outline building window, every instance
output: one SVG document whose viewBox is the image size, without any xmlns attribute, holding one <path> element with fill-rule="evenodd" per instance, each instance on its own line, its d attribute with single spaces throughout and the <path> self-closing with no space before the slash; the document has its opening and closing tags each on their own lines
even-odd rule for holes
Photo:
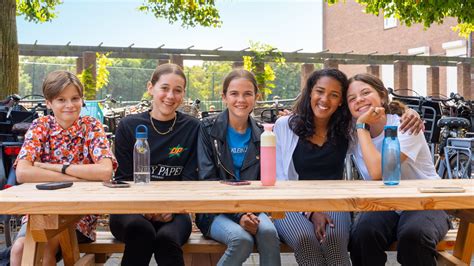
<svg viewBox="0 0 474 266">
<path fill-rule="evenodd" d="M 397 19 L 393 16 L 395 15 L 393 15 L 389 17 L 385 17 L 384 20 L 384 29 L 388 29 L 397 27 Z"/>
</svg>

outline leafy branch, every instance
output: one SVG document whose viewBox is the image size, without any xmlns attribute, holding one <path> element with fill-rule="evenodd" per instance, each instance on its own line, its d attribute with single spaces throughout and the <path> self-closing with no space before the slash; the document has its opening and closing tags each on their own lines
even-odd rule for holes
<svg viewBox="0 0 474 266">
<path fill-rule="evenodd" d="M 458 26 L 452 28 L 454 30 L 459 31 L 459 35 L 467 38 L 470 33 L 474 31 L 474 1 L 442 0 L 355 0 L 360 4 L 365 6 L 365 12 L 379 16 L 380 11 L 383 11 L 385 17 L 395 17 L 402 23 L 408 26 L 418 23 L 423 24 L 425 28 L 429 28 L 434 23 L 441 24 L 447 16 L 457 18 Z M 330 5 L 338 2 L 341 0 L 326 0 Z"/>
<path fill-rule="evenodd" d="M 285 59 L 283 56 L 282 52 L 271 46 L 266 44 L 262 44 L 258 42 L 254 42 L 250 41 L 250 50 L 253 54 L 253 56 L 243 56 L 244 65 L 244 69 L 245 69 L 254 73 L 258 84 L 262 99 L 266 99 L 266 96 L 270 95 L 275 87 L 274 81 L 276 76 L 271 66 L 264 63 L 271 61 L 275 62 L 279 65 L 285 64 Z"/>
<path fill-rule="evenodd" d="M 96 53 L 97 61 L 97 65 L 96 78 L 95 80 L 92 71 L 93 66 L 92 65 L 83 70 L 84 71 L 80 74 L 78 76 L 82 83 L 84 87 L 84 97 L 88 100 L 92 100 L 96 99 L 96 93 L 109 84 L 109 76 L 110 72 L 108 71 L 107 67 L 112 65 L 112 60 L 108 58 L 109 53 L 103 54 Z"/>
<path fill-rule="evenodd" d="M 219 13 L 215 5 L 214 0 L 148 0 L 141 5 L 138 9 L 141 11 L 153 13 L 156 18 L 164 18 L 171 24 L 175 23 L 176 21 L 181 20 L 181 26 L 186 28 L 189 27 L 195 27 L 197 24 L 205 27 L 220 27 L 222 23 L 220 19 Z"/>
</svg>

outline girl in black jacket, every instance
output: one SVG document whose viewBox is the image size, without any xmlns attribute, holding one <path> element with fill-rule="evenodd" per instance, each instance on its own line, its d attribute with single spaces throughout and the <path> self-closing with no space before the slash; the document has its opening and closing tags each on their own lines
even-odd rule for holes
<svg viewBox="0 0 474 266">
<path fill-rule="evenodd" d="M 227 106 L 226 110 L 216 117 L 207 118 L 202 121 L 198 138 L 198 154 L 199 180 L 260 180 L 260 135 L 263 130 L 250 115 L 255 105 L 258 91 L 257 85 L 254 75 L 246 70 L 238 69 L 229 73 L 224 80 L 222 97 Z M 260 265 L 280 265 L 279 240 L 277 232 L 272 222 L 265 213 L 237 213 L 233 214 L 198 214 L 196 222 L 203 234 L 227 245 L 227 249 L 217 265 L 241 265 L 253 251 L 254 242 L 256 243 L 260 256 Z"/>
</svg>

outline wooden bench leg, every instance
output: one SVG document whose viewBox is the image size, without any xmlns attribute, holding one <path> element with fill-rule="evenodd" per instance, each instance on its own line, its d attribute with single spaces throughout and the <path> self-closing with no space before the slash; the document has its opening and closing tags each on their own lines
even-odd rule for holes
<svg viewBox="0 0 474 266">
<path fill-rule="evenodd" d="M 79 260 L 80 258 L 79 250 L 78 245 L 75 227 L 75 225 L 71 225 L 66 229 L 62 232 L 60 234 L 60 239 L 59 239 L 62 252 L 61 252 L 63 257 L 64 263 L 64 265 L 75 265 L 75 262 Z M 86 264 L 82 264 L 80 265 L 84 265 Z"/>
<path fill-rule="evenodd" d="M 28 223 L 23 252 L 22 259 L 22 265 L 42 265 L 42 260 L 45 246 L 46 242 L 37 242 L 33 237 L 32 233 L 30 229 L 31 227 L 30 223 Z"/>
<path fill-rule="evenodd" d="M 95 253 L 95 263 L 98 263 L 105 264 L 110 257 L 110 254 L 101 253 L 97 253 L 96 255 Z"/>
<path fill-rule="evenodd" d="M 448 252 L 446 251 L 441 251 L 437 254 L 439 254 L 437 262 L 438 264 L 438 266 L 452 266 L 456 265 L 457 266 L 461 266 L 468 265 Z"/>
<path fill-rule="evenodd" d="M 474 250 L 474 223 L 470 223 L 467 219 L 463 219 L 461 218 L 455 244 L 453 255 L 458 258 L 465 263 L 469 265 L 471 260 L 472 254 Z"/>
</svg>

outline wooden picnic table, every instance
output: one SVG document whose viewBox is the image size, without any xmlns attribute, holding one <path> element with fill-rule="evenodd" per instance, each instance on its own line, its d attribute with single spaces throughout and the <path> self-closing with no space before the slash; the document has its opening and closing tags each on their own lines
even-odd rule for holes
<svg viewBox="0 0 474 266">
<path fill-rule="evenodd" d="M 384 186 L 381 181 L 296 181 L 278 182 L 274 187 L 264 187 L 257 181 L 245 186 L 232 186 L 210 181 L 154 182 L 147 185 L 133 185 L 129 188 L 108 188 L 97 182 L 77 182 L 70 188 L 49 191 L 37 190 L 34 184 L 24 184 L 0 191 L 0 214 L 30 214 L 22 265 L 37 265 L 41 260 L 42 250 L 46 241 L 57 234 L 61 234 L 61 244 L 65 265 L 72 265 L 80 259 L 74 228 L 74 223 L 84 214 L 167 213 L 187 213 L 210 212 L 216 213 L 235 212 L 274 212 L 297 211 L 373 211 L 396 210 L 452 210 L 461 220 L 453 256 L 448 259 L 455 263 L 461 261 L 469 263 L 474 247 L 474 180 L 402 180 L 399 186 Z M 462 193 L 420 193 L 417 188 L 433 186 L 461 186 L 467 190 Z M 81 264 L 91 259 L 81 258 Z"/>
</svg>

